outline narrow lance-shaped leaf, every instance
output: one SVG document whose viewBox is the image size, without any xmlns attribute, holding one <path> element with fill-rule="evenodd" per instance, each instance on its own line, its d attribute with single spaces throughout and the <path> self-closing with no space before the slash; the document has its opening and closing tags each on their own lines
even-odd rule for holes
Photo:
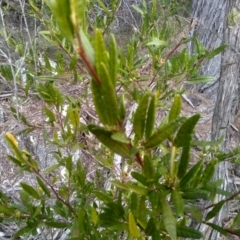
<svg viewBox="0 0 240 240">
<path fill-rule="evenodd" d="M 203 186 L 209 183 L 213 177 L 213 176 L 215 172 L 215 168 L 217 163 L 216 159 L 215 159 L 211 161 L 206 167 L 203 173 L 202 180 L 201 178 L 201 183 Z"/>
<path fill-rule="evenodd" d="M 189 145 L 185 145 L 182 149 L 181 157 L 179 162 L 178 169 L 178 178 L 181 179 L 186 173 L 189 166 L 190 154 L 190 145 L 188 144 Z"/>
<path fill-rule="evenodd" d="M 109 121 L 108 118 L 108 114 L 105 107 L 105 103 L 103 98 L 102 95 L 101 90 L 98 84 L 95 80 L 91 80 L 91 87 L 93 100 L 95 109 L 98 115 L 100 121 L 105 125 L 107 125 Z"/>
<path fill-rule="evenodd" d="M 129 223 L 129 231 L 132 237 L 136 238 L 140 237 L 140 232 L 136 224 L 133 214 L 130 212 L 129 213 L 128 221 Z"/>
<path fill-rule="evenodd" d="M 100 70 L 99 76 L 101 80 L 102 83 L 100 87 L 106 110 L 107 113 L 109 117 L 109 121 L 108 125 L 111 126 L 117 125 L 118 117 L 119 110 L 118 109 L 117 101 L 116 97 L 115 90 L 111 81 L 106 65 L 102 62 L 99 67 L 99 72 Z"/>
<path fill-rule="evenodd" d="M 214 77 L 208 76 L 196 75 L 198 76 L 192 76 L 189 80 L 188 78 L 187 83 L 192 84 L 202 84 L 214 81 L 215 79 Z"/>
<path fill-rule="evenodd" d="M 174 134 L 181 124 L 183 122 L 184 118 L 182 117 L 179 118 L 174 120 L 166 124 L 158 129 L 144 144 L 145 149 L 153 148 L 158 146 L 161 143 L 172 135 Z"/>
<path fill-rule="evenodd" d="M 112 132 L 105 129 L 106 128 L 99 127 L 95 125 L 92 124 L 88 126 L 89 131 L 94 134 L 97 139 L 106 146 L 112 151 L 122 156 L 127 158 L 131 157 L 129 148 L 128 148 L 127 144 L 126 144 L 113 140 L 111 136 L 112 136 L 113 133 Z"/>
<path fill-rule="evenodd" d="M 52 196 L 51 195 L 50 191 L 43 181 L 37 176 L 36 178 L 39 185 L 48 197 Z"/>
<path fill-rule="evenodd" d="M 100 30 L 98 29 L 95 30 L 94 39 L 94 45 L 95 61 L 95 65 L 98 75 L 100 72 L 100 64 L 102 63 L 108 66 L 108 61 L 106 53 L 106 49 L 103 37 Z M 101 76 L 100 77 L 101 79 Z"/>
<path fill-rule="evenodd" d="M 150 218 L 145 229 L 145 234 L 148 236 L 152 236 L 154 233 L 156 229 L 156 228 L 153 218 Z"/>
<path fill-rule="evenodd" d="M 177 95 L 175 95 L 174 101 L 169 114 L 169 121 L 171 121 L 179 117 L 181 110 L 182 100 L 181 102 L 181 97 L 178 93 Z"/>
<path fill-rule="evenodd" d="M 145 186 L 147 186 L 148 185 L 145 177 L 141 174 L 137 172 L 133 171 L 131 172 L 131 176 L 135 179 L 140 183 Z"/>
<path fill-rule="evenodd" d="M 44 224 L 47 226 L 54 228 L 61 228 L 59 229 L 63 228 L 67 228 L 69 225 L 69 223 L 62 222 L 50 221 L 44 221 Z"/>
<path fill-rule="evenodd" d="M 131 184 L 132 183 L 123 183 L 116 181 L 112 181 L 113 184 L 118 187 L 122 189 L 129 190 L 134 192 L 140 195 L 145 196 L 148 194 L 148 189 L 144 187 L 139 186 Z"/>
<path fill-rule="evenodd" d="M 64 36 L 71 40 L 73 39 L 73 27 L 72 22 L 70 18 L 71 15 L 70 6 L 69 0 L 60 0 L 62 1 L 55 0 L 51 0 L 49 3 L 51 9 L 55 19 L 56 19 L 59 27 Z"/>
<path fill-rule="evenodd" d="M 155 175 L 154 168 L 151 160 L 146 154 L 144 157 L 144 165 L 143 170 L 145 177 L 148 183 L 149 182 L 153 182 Z"/>
<path fill-rule="evenodd" d="M 179 216 L 183 216 L 184 210 L 184 205 L 183 200 L 179 191 L 175 190 L 173 190 L 171 194 L 171 197 L 176 211 L 178 215 Z"/>
<path fill-rule="evenodd" d="M 223 200 L 221 201 L 215 205 L 211 211 L 209 211 L 205 219 L 205 221 L 207 221 L 216 216 L 220 211 L 222 207 L 225 203 L 225 201 Z"/>
<path fill-rule="evenodd" d="M 150 136 L 151 137 L 154 127 L 156 116 L 156 95 L 154 94 L 151 99 L 150 103 L 149 104 L 147 115 L 146 124 L 145 135 L 147 140 Z"/>
<path fill-rule="evenodd" d="M 212 228 L 220 233 L 225 236 L 228 237 L 228 232 L 223 228 L 215 224 L 211 223 L 205 223 L 208 225 Z"/>
<path fill-rule="evenodd" d="M 87 58 L 92 66 L 94 65 L 95 58 L 94 51 L 94 50 L 89 40 L 84 32 L 82 28 L 80 30 L 80 34 L 82 45 L 82 46 L 87 57 Z"/>
<path fill-rule="evenodd" d="M 210 59 L 222 52 L 222 51 L 226 49 L 227 45 L 221 45 L 221 46 L 215 49 L 211 52 L 208 54 L 207 54 L 206 58 L 209 59 Z"/>
<path fill-rule="evenodd" d="M 141 99 L 134 115 L 133 127 L 135 135 L 138 140 L 141 140 L 143 136 L 145 128 L 146 122 L 147 113 L 148 103 L 149 95 L 147 92 Z"/>
<path fill-rule="evenodd" d="M 203 238 L 203 234 L 195 229 L 189 227 L 183 226 L 177 226 L 177 236 L 180 237 L 194 239 L 199 239 Z"/>
<path fill-rule="evenodd" d="M 187 186 L 187 185 L 191 183 L 191 182 L 196 176 L 203 163 L 203 160 L 201 160 L 193 166 L 188 172 L 181 180 L 179 184 L 180 188 L 182 188 L 182 189 Z"/>
<path fill-rule="evenodd" d="M 114 37 L 115 36 L 111 34 L 110 36 L 109 47 L 109 72 L 111 80 L 113 84 L 113 86 L 115 86 L 117 81 L 118 68 L 119 66 L 118 59 L 117 46 L 116 41 Z"/>
<path fill-rule="evenodd" d="M 40 197 L 38 193 L 34 188 L 29 185 L 24 183 L 20 183 L 21 186 L 24 191 L 32 197 L 36 199 L 40 199 Z"/>
<path fill-rule="evenodd" d="M 177 238 L 176 221 L 174 217 L 171 209 L 168 202 L 167 201 L 165 197 L 161 194 L 159 194 L 160 198 L 161 209 L 162 213 L 163 222 L 166 229 L 166 230 L 171 238 L 172 240 L 176 240 Z"/>
<path fill-rule="evenodd" d="M 126 114 L 126 110 L 125 106 L 124 95 L 122 95 L 120 99 L 119 115 L 120 121 L 123 122 L 125 118 Z"/>
<path fill-rule="evenodd" d="M 147 224 L 147 213 L 146 204 L 145 202 L 146 198 L 145 196 L 141 196 L 138 202 L 137 215 L 137 220 L 140 225 L 145 229 Z"/>
<path fill-rule="evenodd" d="M 0 204 L 0 211 L 1 215 L 2 213 L 8 216 L 14 215 L 15 211 L 13 208 L 10 208 L 4 205 Z"/>
<path fill-rule="evenodd" d="M 177 148 L 185 146 L 190 144 L 192 137 L 192 133 L 195 127 L 195 126 L 200 118 L 200 115 L 198 114 L 196 114 L 186 120 L 182 125 L 179 130 L 175 139 L 174 140 L 174 146 L 178 147 Z"/>
<path fill-rule="evenodd" d="M 16 154 L 16 158 L 19 162 L 23 163 L 26 163 L 26 161 L 23 157 L 22 153 L 21 152 L 18 148 L 18 143 L 14 136 L 11 133 L 7 132 L 5 136 L 5 138 L 8 143 L 14 152 L 15 156 Z"/>
</svg>

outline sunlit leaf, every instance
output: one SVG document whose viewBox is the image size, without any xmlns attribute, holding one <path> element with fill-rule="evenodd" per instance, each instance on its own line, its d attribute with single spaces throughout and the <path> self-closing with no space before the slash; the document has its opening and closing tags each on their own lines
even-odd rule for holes
<svg viewBox="0 0 240 240">
<path fill-rule="evenodd" d="M 136 223 L 133 215 L 130 211 L 128 219 L 129 226 L 129 230 L 132 237 L 136 238 L 140 237 L 140 232 L 136 224 Z"/>
</svg>

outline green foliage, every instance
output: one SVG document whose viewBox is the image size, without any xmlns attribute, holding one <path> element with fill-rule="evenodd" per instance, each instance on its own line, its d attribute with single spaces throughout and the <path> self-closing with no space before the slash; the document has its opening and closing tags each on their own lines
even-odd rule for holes
<svg viewBox="0 0 240 240">
<path fill-rule="evenodd" d="M 90 22 L 89 18 L 94 9 L 93 1 L 76 0 L 52 1 L 43 9 L 50 11 L 53 16 L 45 20 L 42 10 L 31 0 L 32 11 L 50 28 L 40 33 L 51 45 L 57 45 L 69 57 L 69 61 L 64 61 L 60 52 L 57 58 L 56 74 L 49 73 L 53 70 L 47 56 L 44 56 L 45 64 L 38 73 L 31 71 L 36 81 L 36 90 L 45 105 L 42 110 L 47 128 L 52 131 L 43 131 L 46 141 L 56 149 L 53 153 L 56 163 L 44 170 L 40 169 L 37 162 L 31 154 L 20 148 L 16 139 L 11 133 L 7 133 L 5 138 L 12 151 L 9 160 L 19 167 L 21 171 L 26 171 L 35 176 L 35 183 L 21 183 L 20 204 L 12 204 L 4 194 L 0 192 L 0 221 L 16 221 L 20 227 L 13 237 L 35 235 L 38 228 L 70 229 L 68 239 L 119 239 L 122 232 L 125 239 L 161 239 L 175 239 L 184 238 L 199 239 L 203 237 L 202 233 L 190 227 L 189 222 L 192 218 L 201 223 L 207 224 L 226 236 L 228 232 L 221 227 L 213 224 L 209 221 L 216 216 L 224 204 L 231 198 L 221 189 L 220 184 L 212 180 L 216 165 L 227 158 L 233 158 L 239 153 L 238 149 L 227 155 L 218 151 L 217 147 L 220 143 L 192 141 L 194 130 L 200 118 L 199 114 L 188 117 L 181 116 L 181 87 L 184 82 L 197 84 L 213 80 L 209 77 L 197 75 L 202 62 L 220 53 L 226 47 L 224 46 L 209 52 L 196 38 L 194 42 L 196 51 L 195 55 L 188 55 L 185 44 L 188 40 L 180 37 L 179 42 L 173 42 L 172 37 L 176 30 L 167 19 L 177 22 L 176 15 L 178 1 L 143 1 L 142 6 L 132 7 L 141 15 L 142 23 L 140 28 L 125 47 L 119 45 L 110 30 L 111 24 L 121 1 L 110 0 L 111 10 L 106 6 L 104 1 L 97 1 L 105 14 L 103 19 L 97 16 Z M 74 82 L 81 83 L 85 92 L 77 99 L 64 95 L 58 86 L 58 81 L 65 77 L 66 71 L 74 76 Z M 90 180 L 81 159 L 74 159 L 74 154 L 78 150 L 87 152 L 97 163 L 95 180 Z M 212 201 L 217 193 L 228 196 L 226 200 L 210 205 L 208 214 L 203 218 L 202 210 L 195 202 L 200 199 Z M 89 122 L 83 122 L 80 117 L 81 107 L 86 101 L 93 104 L 97 117 Z M 26 126 L 28 131 L 34 131 L 38 127 L 28 121 L 25 115 L 11 107 L 12 114 Z M 195 145 L 201 149 L 198 162 L 192 164 L 191 157 Z M 8 80 L 12 77 L 10 68 L 5 66 L 0 68 L 1 74 Z M 232 231 L 236 233 L 240 218 L 238 214 L 232 225 Z M 162 120 L 157 119 L 157 113 L 162 110 L 167 111 L 168 115 Z M 60 178 L 59 173 L 61 169 L 65 170 L 61 186 L 57 183 Z M 87 144 L 79 143 L 79 134 L 86 136 Z M 110 173 L 111 181 L 100 172 L 108 169 Z M 141 70 L 143 65 L 151 63 L 147 73 Z M 121 158 L 121 166 L 115 162 L 117 156 Z M 48 179 L 48 174 L 55 175 L 54 179 Z M 95 29 L 93 35 L 88 32 L 91 28 Z M 137 106 L 131 116 L 132 106 Z M 101 182 L 96 178 L 98 172 Z M 84 85 L 86 78 L 88 83 Z"/>
</svg>

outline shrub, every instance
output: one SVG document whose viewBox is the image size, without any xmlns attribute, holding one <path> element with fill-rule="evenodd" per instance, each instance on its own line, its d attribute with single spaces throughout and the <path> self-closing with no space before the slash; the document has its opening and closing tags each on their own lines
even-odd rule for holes
<svg viewBox="0 0 240 240">
<path fill-rule="evenodd" d="M 199 114 L 188 117 L 181 116 L 181 95 L 184 91 L 182 83 L 195 84 L 210 81 L 210 77 L 197 75 L 203 61 L 213 57 L 226 47 L 222 46 L 209 52 L 196 38 L 192 39 L 195 45 L 195 55 L 189 55 L 185 45 L 189 40 L 186 34 L 175 39 L 176 30 L 173 25 L 182 24 L 170 12 L 172 6 L 176 7 L 176 1 L 169 1 L 169 7 L 154 0 L 147 4 L 144 0 L 142 5 L 132 7 L 140 14 L 142 23 L 140 28 L 136 30 L 126 48 L 119 46 L 111 32 L 111 24 L 121 1 L 110 1 L 110 11 L 103 1 L 97 0 L 99 5 L 105 13 L 103 19 L 91 16 L 96 6 L 93 1 L 53 0 L 43 7 L 44 11 L 51 12 L 52 17 L 46 20 L 40 9 L 34 2 L 30 1 L 32 9 L 48 29 L 39 33 L 48 40 L 50 45 L 59 47 L 66 54 L 57 53 L 56 66 L 50 65 L 50 58 L 45 54 L 41 73 L 31 72 L 36 82 L 37 92 L 46 105 L 41 109 L 45 117 L 44 136 L 56 149 L 53 154 L 57 163 L 43 170 L 30 153 L 20 148 L 16 139 L 10 132 L 5 137 L 14 154 L 7 157 L 23 171 L 31 173 L 35 181 L 34 185 L 27 182 L 21 182 L 20 203 L 12 203 L 4 193 L 0 191 L 0 221 L 5 222 L 16 222 L 20 229 L 14 234 L 14 238 L 21 236 L 37 235 L 40 229 L 64 229 L 67 239 L 146 239 L 174 239 L 183 238 L 200 239 L 204 235 L 190 225 L 192 220 L 209 225 L 223 234 L 237 234 L 238 216 L 234 221 L 231 229 L 224 229 L 211 223 L 211 219 L 216 216 L 223 205 L 235 196 L 221 190 L 221 180 L 212 180 L 216 165 L 220 162 L 237 156 L 239 149 L 227 154 L 217 151 L 221 139 L 217 142 L 193 141 L 194 129 L 200 118 Z M 56 83 L 67 72 L 72 75 L 75 83 L 80 83 L 86 90 L 78 99 L 63 95 Z M 90 179 L 80 156 L 76 159 L 76 151 L 87 152 L 90 161 L 97 161 L 94 179 Z M 84 122 L 80 112 L 86 101 L 90 107 L 92 103 L 97 116 Z M 34 131 L 36 127 L 19 112 L 16 116 L 26 125 L 26 132 Z M 191 154 L 196 146 L 200 149 L 199 160 L 195 163 L 191 164 Z M 214 203 L 215 194 L 222 194 L 229 197 L 218 203 Z M 198 206 L 197 201 L 201 199 L 208 201 L 208 206 Z M 156 114 L 165 110 L 166 116 L 159 121 Z M 58 176 L 60 169 L 64 170 L 63 178 Z M 85 143 L 79 142 L 79 136 L 84 136 Z M 207 209 L 211 209 L 205 217 L 202 212 Z M 169 14 L 167 19 L 163 19 L 159 11 L 164 15 Z M 47 174 L 54 176 L 51 180 Z M 91 28 L 95 32 L 90 34 Z M 12 108 L 14 114 L 17 110 Z"/>
</svg>

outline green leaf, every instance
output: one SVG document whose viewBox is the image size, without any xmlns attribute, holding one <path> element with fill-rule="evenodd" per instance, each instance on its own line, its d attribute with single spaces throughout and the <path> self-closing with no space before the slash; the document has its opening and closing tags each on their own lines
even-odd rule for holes
<svg viewBox="0 0 240 240">
<path fill-rule="evenodd" d="M 89 40 L 84 32 L 82 28 L 80 30 L 80 35 L 82 43 L 82 46 L 86 55 L 88 60 L 90 61 L 91 65 L 94 65 L 95 60 L 94 49 L 91 44 Z"/>
<path fill-rule="evenodd" d="M 45 221 L 43 222 L 46 226 L 54 228 L 61 228 L 59 229 L 64 228 L 65 228 L 69 227 L 69 223 L 62 222 L 50 221 Z"/>
<path fill-rule="evenodd" d="M 73 164 L 72 156 L 70 154 L 68 157 L 64 158 L 66 164 L 66 168 L 68 172 L 69 173 L 67 173 L 69 178 L 72 176 Z"/>
<path fill-rule="evenodd" d="M 123 183 L 116 181 L 112 181 L 112 185 L 113 184 L 118 187 L 122 189 L 129 190 L 134 192 L 140 195 L 145 196 L 148 194 L 148 189 L 144 187 L 139 186 L 131 184 L 132 183 Z"/>
<path fill-rule="evenodd" d="M 178 128 L 181 124 L 185 118 L 181 117 L 178 118 L 166 124 L 158 129 L 144 144 L 145 149 L 154 148 L 156 147 L 165 140 L 175 133 Z"/>
<path fill-rule="evenodd" d="M 212 179 L 215 172 L 215 170 L 217 162 L 216 160 L 211 160 L 211 161 L 206 167 L 203 173 L 202 179 L 201 180 L 201 184 L 204 186 L 209 183 Z"/>
<path fill-rule="evenodd" d="M 150 41 L 145 45 L 148 46 L 154 46 L 158 47 L 163 46 L 167 46 L 167 42 L 162 40 L 159 40 L 159 39 L 155 37 L 154 39 L 153 37 L 152 41 Z"/>
<path fill-rule="evenodd" d="M 179 117 L 181 110 L 182 103 L 181 98 L 182 97 L 178 94 L 176 95 L 175 96 L 174 101 L 169 114 L 169 122 L 174 120 Z"/>
<path fill-rule="evenodd" d="M 190 153 L 191 150 L 190 145 L 187 145 L 182 148 L 182 152 L 178 167 L 178 178 L 181 179 L 186 173 L 189 165 L 190 157 L 191 154 Z"/>
<path fill-rule="evenodd" d="M 150 218 L 145 229 L 145 234 L 148 236 L 152 236 L 156 230 L 156 228 L 153 218 Z"/>
<path fill-rule="evenodd" d="M 94 190 L 93 189 L 93 193 L 97 198 L 105 203 L 111 202 L 113 199 L 113 197 L 109 194 L 102 191 Z"/>
<path fill-rule="evenodd" d="M 119 154 L 119 155 L 124 157 L 129 158 L 131 157 L 129 148 L 128 148 L 127 144 L 121 143 L 112 139 L 112 137 L 111 137 L 113 133 L 112 132 L 107 130 L 104 128 L 96 126 L 96 125 L 91 124 L 87 126 L 89 127 L 88 128 L 91 133 L 94 134 L 97 139 L 115 153 Z"/>
<path fill-rule="evenodd" d="M 51 166 L 44 170 L 44 173 L 48 173 L 52 172 L 57 169 L 62 165 L 60 164 L 55 164 Z"/>
<path fill-rule="evenodd" d="M 113 84 L 113 86 L 115 86 L 117 81 L 117 77 L 119 65 L 118 60 L 118 54 L 116 41 L 114 37 L 115 36 L 111 34 L 110 36 L 109 47 L 109 72 L 111 80 Z"/>
<path fill-rule="evenodd" d="M 111 11 L 109 11 L 109 10 L 101 0 L 97 0 L 97 1 L 100 6 L 109 17 L 111 17 Z"/>
<path fill-rule="evenodd" d="M 227 45 L 221 45 L 221 46 L 215 49 L 211 52 L 207 54 L 206 58 L 209 59 L 210 59 L 217 55 L 226 49 Z"/>
<path fill-rule="evenodd" d="M 106 110 L 108 118 L 108 125 L 111 126 L 117 125 L 118 117 L 118 113 L 119 113 L 116 96 L 112 81 L 111 82 L 110 76 L 105 64 L 102 61 L 99 66 L 99 76 L 100 78 L 102 83 L 100 87 Z"/>
<path fill-rule="evenodd" d="M 43 181 L 37 176 L 36 177 L 37 181 L 39 185 L 48 197 L 52 196 L 51 195 L 50 191 Z"/>
<path fill-rule="evenodd" d="M 146 202 L 146 198 L 145 196 L 141 196 L 138 202 L 137 215 L 137 221 L 141 226 L 144 230 L 146 228 L 147 224 L 147 212 L 146 205 L 145 200 Z"/>
<path fill-rule="evenodd" d="M 108 114 L 105 107 L 105 102 L 103 96 L 102 98 L 102 93 L 99 85 L 95 80 L 91 80 L 91 88 L 94 105 L 96 111 L 98 115 L 100 121 L 105 125 L 107 125 L 109 121 L 108 120 Z"/>
<path fill-rule="evenodd" d="M 171 197 L 176 211 L 178 215 L 179 216 L 183 216 L 184 210 L 184 203 L 181 195 L 179 191 L 175 190 L 173 190 L 171 194 Z"/>
<path fill-rule="evenodd" d="M 193 181 L 197 175 L 197 174 L 199 170 L 202 166 L 203 162 L 203 160 L 201 160 L 195 164 L 188 172 L 181 180 L 179 184 L 180 188 L 183 189 Z"/>
<path fill-rule="evenodd" d="M 54 113 L 50 110 L 47 108 L 43 107 L 42 110 L 44 114 L 48 117 L 47 121 L 48 123 L 52 123 L 56 120 L 55 117 Z"/>
<path fill-rule="evenodd" d="M 178 131 L 178 132 L 175 139 L 174 138 L 174 143 L 173 143 L 177 148 L 189 145 L 192 139 L 192 133 L 197 123 L 200 118 L 200 114 L 196 114 L 186 120 L 182 125 Z"/>
<path fill-rule="evenodd" d="M 95 226 L 98 222 L 98 214 L 95 208 L 93 207 L 92 206 L 91 217 L 92 215 L 92 220 Z"/>
<path fill-rule="evenodd" d="M 26 233 L 30 232 L 31 230 L 32 229 L 28 226 L 26 226 L 20 229 L 16 232 L 15 232 L 13 236 L 14 240 L 16 238 L 18 238 L 22 236 Z"/>
<path fill-rule="evenodd" d="M 111 136 L 112 139 L 118 142 L 125 143 L 129 143 L 130 141 L 126 136 L 125 134 L 121 132 L 116 132 L 118 133 L 113 133 Z"/>
<path fill-rule="evenodd" d="M 199 75 L 195 76 L 189 77 L 191 78 L 187 80 L 187 83 L 192 84 L 202 84 L 214 81 L 215 79 L 214 77 L 206 76 Z"/>
<path fill-rule="evenodd" d="M 16 211 L 12 208 L 10 208 L 5 205 L 0 204 L 0 213 L 4 213 L 2 214 L 9 216 L 13 216 L 15 212 Z"/>
<path fill-rule="evenodd" d="M 199 239 L 203 238 L 203 234 L 200 232 L 192 228 L 184 226 L 177 226 L 177 236 L 180 237 L 194 239 Z"/>
<path fill-rule="evenodd" d="M 70 40 L 74 39 L 73 38 L 73 27 L 72 22 L 70 16 L 71 16 L 70 5 L 69 0 L 60 0 L 62 1 L 55 0 L 51 0 L 49 3 L 51 9 L 55 19 L 56 19 L 59 27 L 63 35 L 69 39 Z"/>
<path fill-rule="evenodd" d="M 95 61 L 95 66 L 98 74 L 100 74 L 101 71 L 100 66 L 101 63 L 106 64 L 104 65 L 108 66 L 108 62 L 107 53 L 105 45 L 103 36 L 100 30 L 99 29 L 95 29 L 94 39 L 94 43 Z"/>
<path fill-rule="evenodd" d="M 225 201 L 223 200 L 221 201 L 215 205 L 211 211 L 209 211 L 205 219 L 205 221 L 207 221 L 216 216 L 220 211 L 222 207 L 225 203 Z"/>
<path fill-rule="evenodd" d="M 140 232 L 136 224 L 133 214 L 130 212 L 129 213 L 128 221 L 129 225 L 129 231 L 132 237 L 136 238 L 140 237 Z"/>
<path fill-rule="evenodd" d="M 39 200 L 40 198 L 39 194 L 38 193 L 34 188 L 29 185 L 24 183 L 20 183 L 21 186 L 23 190 L 27 193 L 32 197 Z"/>
<path fill-rule="evenodd" d="M 7 132 L 5 136 L 5 138 L 7 142 L 10 146 L 14 153 L 16 157 L 16 165 L 19 161 L 20 162 L 24 164 L 26 163 L 26 161 L 23 156 L 23 155 L 19 149 L 18 147 L 18 143 L 14 136 L 11 133 Z M 13 159 L 9 159 L 14 161 Z"/>
<path fill-rule="evenodd" d="M 155 173 L 152 161 L 146 154 L 144 157 L 144 165 L 143 170 L 145 177 L 148 183 L 149 182 L 153 182 L 155 175 Z"/>
<path fill-rule="evenodd" d="M 141 99 L 134 115 L 133 126 L 134 132 L 137 139 L 140 140 L 144 137 L 143 136 L 145 130 L 147 114 L 148 104 L 149 95 L 147 92 Z"/>
<path fill-rule="evenodd" d="M 226 230 L 219 226 L 215 224 L 211 223 L 207 223 L 209 222 L 205 223 L 206 224 L 213 228 L 213 229 L 217 231 L 221 234 L 227 237 L 228 237 L 228 232 Z"/>
<path fill-rule="evenodd" d="M 193 188 L 195 189 L 187 189 L 183 191 L 182 196 L 183 199 L 195 200 L 200 199 L 208 200 L 210 198 L 208 197 L 209 193 L 207 191 L 199 189 L 197 189 Z"/>
<path fill-rule="evenodd" d="M 133 178 L 134 178 L 140 183 L 145 186 L 147 186 L 147 182 L 145 177 L 141 174 L 137 172 L 133 171 L 132 170 L 131 175 Z"/>
<path fill-rule="evenodd" d="M 201 223 L 203 218 L 202 213 L 202 211 L 198 208 L 194 206 L 190 206 L 189 211 L 190 211 L 193 218 L 199 223 Z"/>
<path fill-rule="evenodd" d="M 7 156 L 9 159 L 11 161 L 16 165 L 19 167 L 22 167 L 23 165 L 18 159 L 10 155 L 7 155 Z"/>
<path fill-rule="evenodd" d="M 156 95 L 153 95 L 149 104 L 147 115 L 146 123 L 145 136 L 147 140 L 150 136 L 151 137 L 154 127 L 156 116 Z"/>
<path fill-rule="evenodd" d="M 120 99 L 119 115 L 121 122 L 123 122 L 125 118 L 126 114 L 126 110 L 125 106 L 124 95 L 122 95 Z"/>
<path fill-rule="evenodd" d="M 161 207 L 163 222 L 166 229 L 168 233 L 172 240 L 177 240 L 176 220 L 175 219 L 173 215 L 172 211 L 169 205 L 169 204 L 166 199 L 162 194 L 159 194 Z"/>
</svg>

